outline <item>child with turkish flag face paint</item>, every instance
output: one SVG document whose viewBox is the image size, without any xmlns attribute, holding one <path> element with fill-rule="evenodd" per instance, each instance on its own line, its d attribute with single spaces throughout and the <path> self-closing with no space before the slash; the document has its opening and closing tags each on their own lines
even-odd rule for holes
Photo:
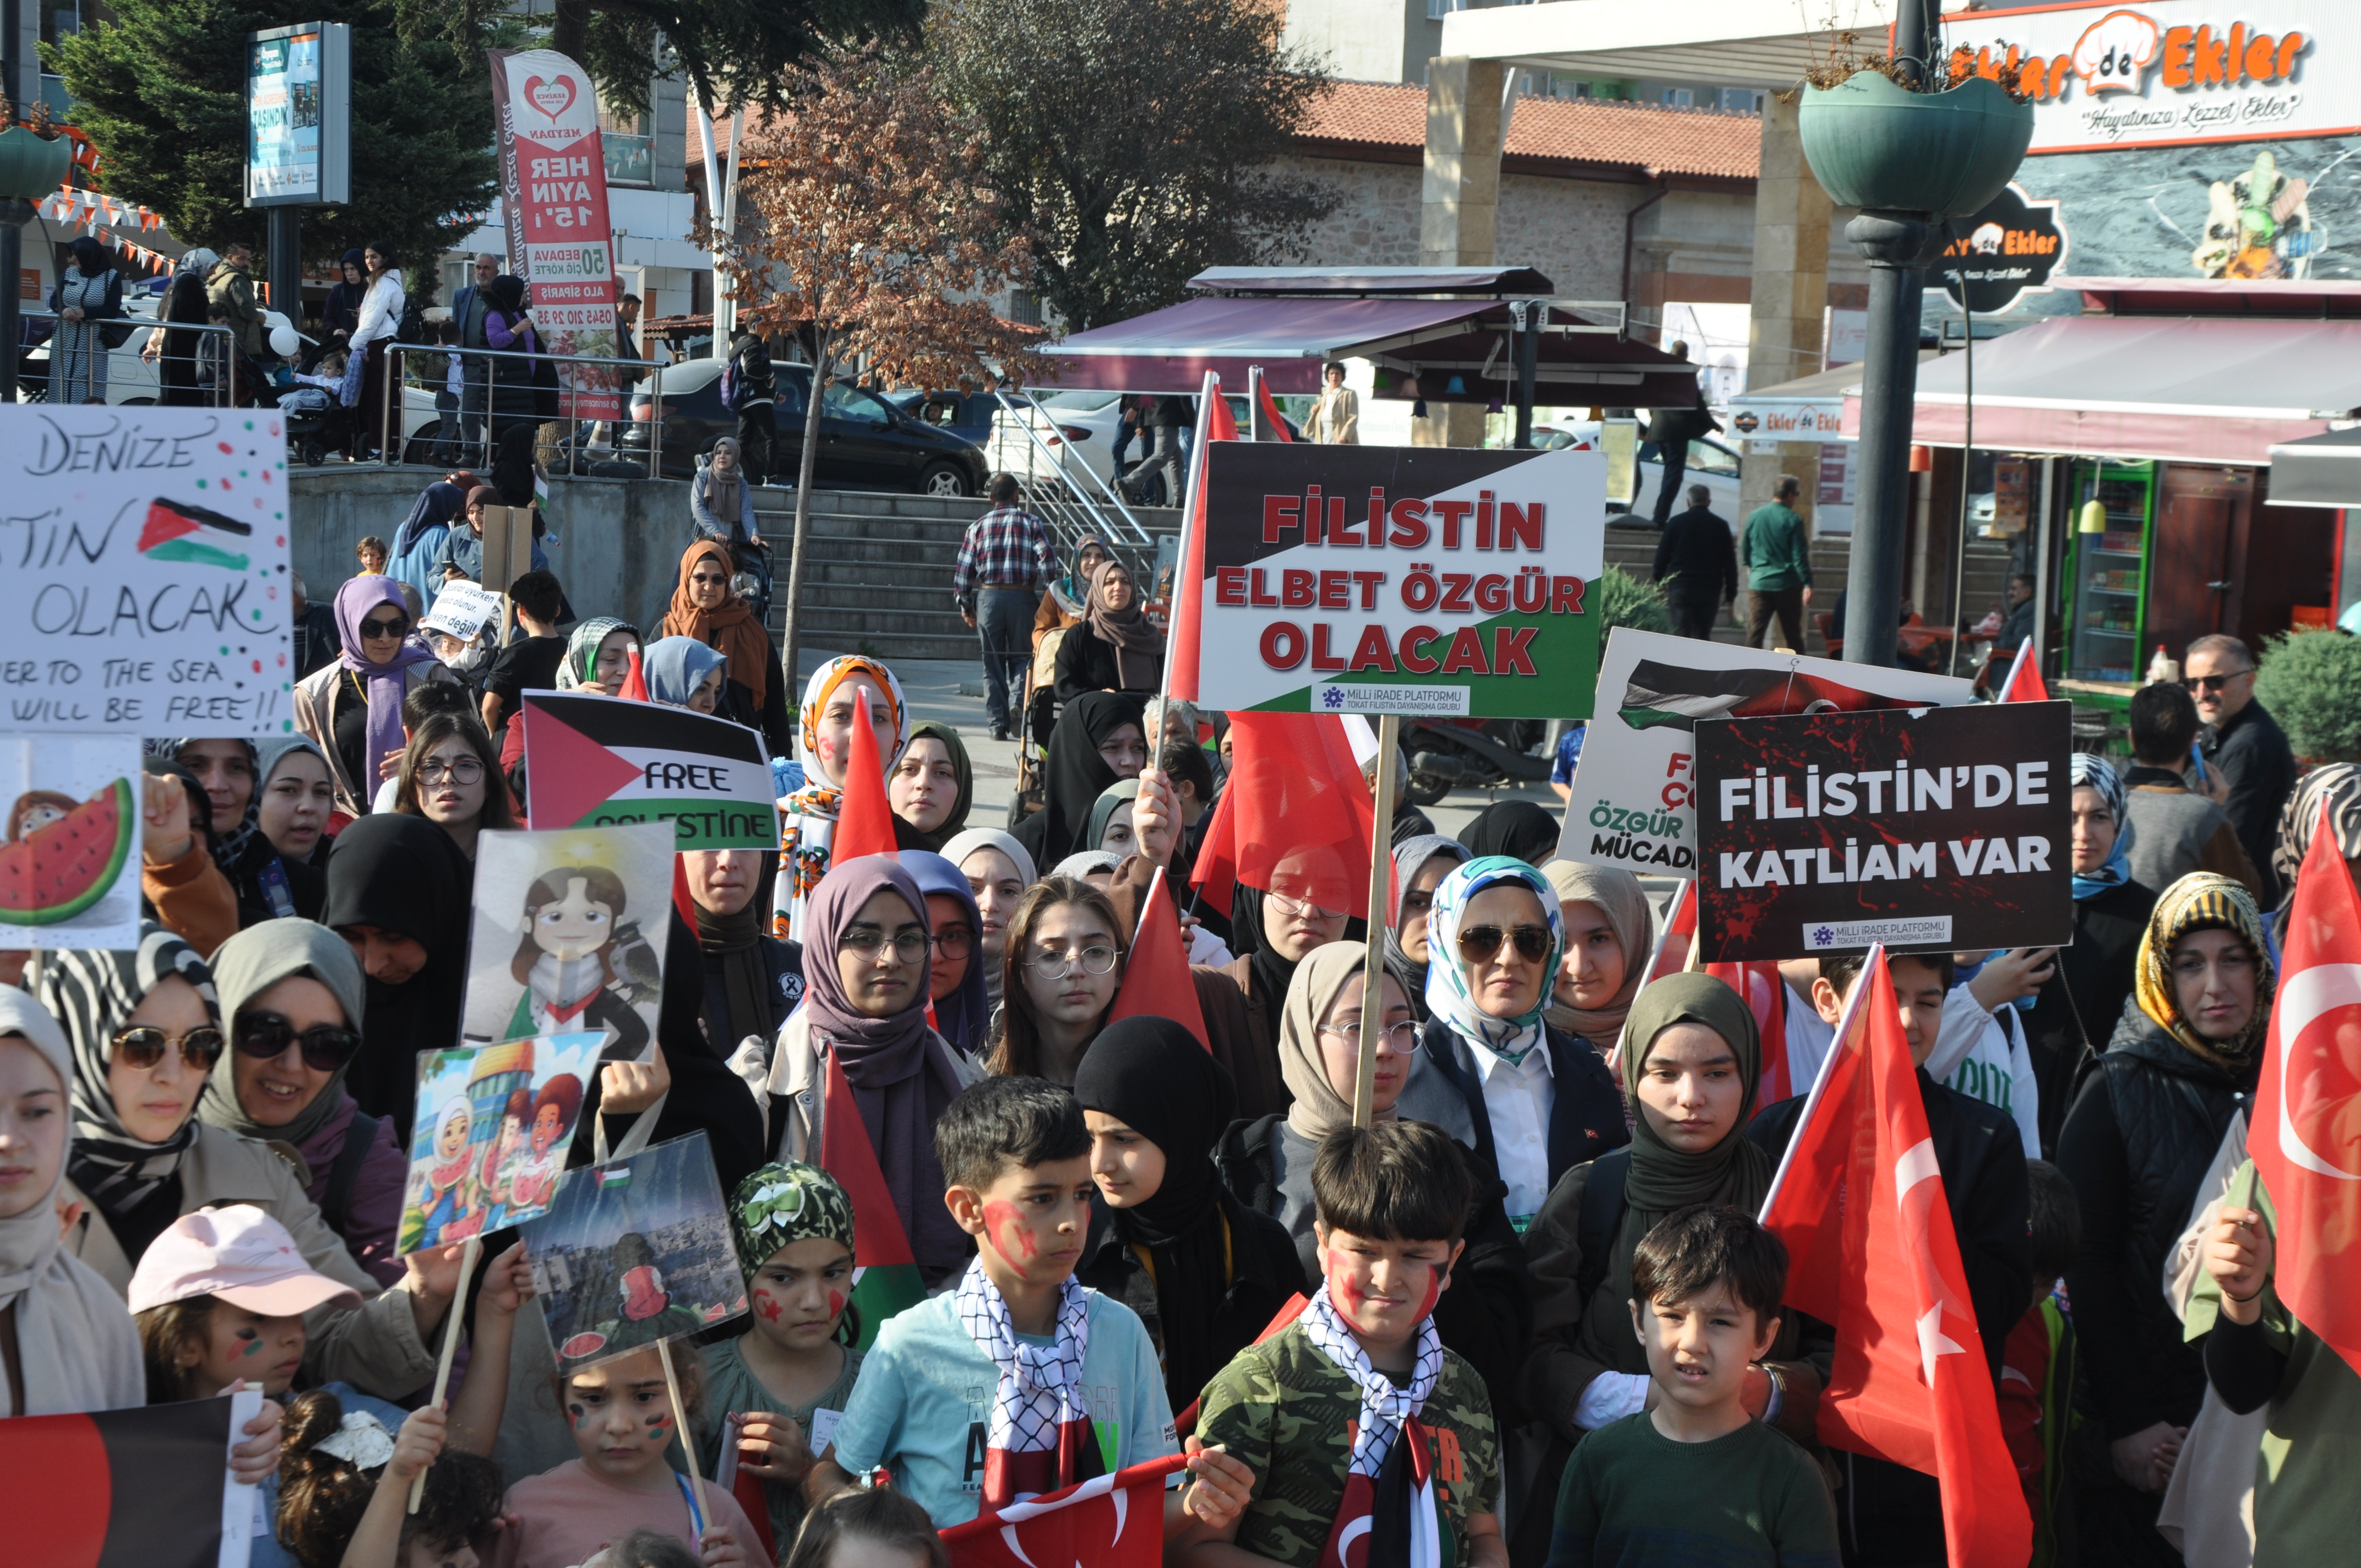
<svg viewBox="0 0 2361 1568">
<path fill-rule="evenodd" d="M 774 1543 L 793 1541 L 806 1511 L 801 1485 L 850 1398 L 863 1356 L 852 1344 L 860 1326 L 849 1308 L 854 1268 L 854 1216 L 850 1198 L 832 1176 L 811 1164 L 779 1162 L 763 1166 L 741 1182 L 730 1203 L 733 1238 L 749 1288 L 749 1328 L 741 1336 L 709 1345 L 703 1354 L 708 1417 L 700 1429 L 700 1455 L 707 1474 L 719 1474 L 725 1448 L 734 1443 L 741 1480 L 735 1493 L 751 1512 L 759 1488 Z"/>
</svg>

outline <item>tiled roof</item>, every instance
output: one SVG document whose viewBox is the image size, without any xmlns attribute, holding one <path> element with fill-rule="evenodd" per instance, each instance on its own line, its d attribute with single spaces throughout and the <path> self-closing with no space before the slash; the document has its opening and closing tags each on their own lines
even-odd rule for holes
<svg viewBox="0 0 2361 1568">
<path fill-rule="evenodd" d="M 1601 101 L 1525 96 L 1515 101 L 1506 150 L 1508 157 L 1676 174 L 1751 179 L 1758 172 L 1761 120 L 1753 115 Z M 1298 140 L 1408 150 L 1423 147 L 1427 94 L 1421 85 L 1342 82 L 1312 106 Z"/>
</svg>

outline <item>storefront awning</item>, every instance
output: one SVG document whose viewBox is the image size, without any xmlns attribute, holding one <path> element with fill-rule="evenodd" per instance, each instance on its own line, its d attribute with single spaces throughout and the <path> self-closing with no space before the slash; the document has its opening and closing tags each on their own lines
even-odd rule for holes
<svg viewBox="0 0 2361 1568">
<path fill-rule="evenodd" d="M 2271 445 L 2318 433 L 2361 404 L 2361 320 L 2086 316 L 2056 320 L 1975 344 L 1973 440 L 1977 448 L 2261 466 L 2268 463 Z M 1919 367 L 1911 439 L 1917 444 L 1960 446 L 1965 437 L 1967 356 L 1955 353 Z M 1844 433 L 1858 435 L 1861 400 L 1857 391 L 1846 397 Z"/>
<path fill-rule="evenodd" d="M 2361 428 L 2347 428 L 2279 444 L 2270 447 L 2269 499 L 2272 504 L 2361 509 Z"/>
<path fill-rule="evenodd" d="M 1848 395 L 1857 395 L 1862 378 L 1862 367 L 1855 362 L 1780 383 L 1749 389 L 1730 400 L 1732 434 L 1752 439 L 1825 442 L 1844 439 L 1843 413 Z M 1921 362 L 1938 357 L 1933 350 L 1922 350 Z"/>
<path fill-rule="evenodd" d="M 1316 393 L 1325 361 L 1365 357 L 1399 374 L 1379 387 L 1400 389 L 1413 376 L 1426 400 L 1461 403 L 1515 400 L 1509 304 L 1489 299 L 1199 297 L 1129 320 L 1078 333 L 1040 350 L 1052 367 L 1043 380 L 1059 388 L 1193 394 L 1207 369 L 1218 373 L 1225 389 L 1244 389 L 1249 366 L 1260 365 L 1267 384 L 1276 393 Z M 1695 368 L 1667 353 L 1608 331 L 1550 331 L 1541 334 L 1535 400 L 1543 404 L 1594 404 L 1653 408 L 1686 406 L 1696 398 Z M 1382 389 L 1379 396 L 1410 395 Z"/>
</svg>

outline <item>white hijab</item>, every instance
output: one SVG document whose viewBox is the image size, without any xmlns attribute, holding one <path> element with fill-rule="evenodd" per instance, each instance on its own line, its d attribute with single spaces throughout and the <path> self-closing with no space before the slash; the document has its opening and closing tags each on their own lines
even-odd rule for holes
<svg viewBox="0 0 2361 1568">
<path fill-rule="evenodd" d="M 7 1409 L 9 1391 L 0 1380 L 0 1417 L 56 1415 L 137 1407 L 147 1400 L 139 1335 L 123 1299 L 96 1273 L 63 1249 L 55 1205 L 66 1162 L 60 1157 L 57 1182 L 25 1212 L 0 1221 L 0 1308 L 13 1307 L 26 1409 Z M 64 1091 L 73 1078 L 70 1047 L 59 1023 L 27 994 L 0 989 L 0 1035 L 20 1035 L 42 1053 Z"/>
</svg>

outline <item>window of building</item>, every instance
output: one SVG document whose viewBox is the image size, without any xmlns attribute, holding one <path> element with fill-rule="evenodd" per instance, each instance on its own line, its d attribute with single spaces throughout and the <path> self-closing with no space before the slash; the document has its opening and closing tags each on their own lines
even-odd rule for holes
<svg viewBox="0 0 2361 1568">
<path fill-rule="evenodd" d="M 1440 20 L 1452 12 L 1466 8 L 1466 0 L 1427 0 L 1426 15 L 1429 19 Z"/>
<path fill-rule="evenodd" d="M 1662 101 L 1667 106 L 1686 108 L 1694 106 L 1694 95 L 1692 90 L 1685 87 L 1675 87 L 1664 90 Z"/>
<path fill-rule="evenodd" d="M 1718 90 L 1716 96 L 1716 107 L 1723 113 L 1759 115 L 1762 111 L 1764 93 L 1758 89 L 1723 87 Z"/>
<path fill-rule="evenodd" d="M 653 186 L 653 140 L 645 115 L 617 115 L 601 106 L 598 119 L 607 180 L 611 185 Z"/>
</svg>

